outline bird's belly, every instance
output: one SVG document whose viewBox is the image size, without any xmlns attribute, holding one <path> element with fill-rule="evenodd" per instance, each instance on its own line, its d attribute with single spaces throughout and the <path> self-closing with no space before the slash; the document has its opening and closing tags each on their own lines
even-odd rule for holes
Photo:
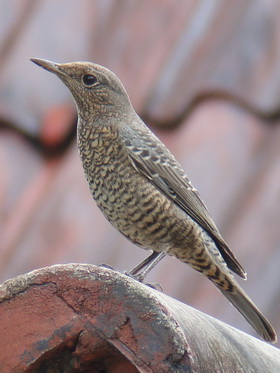
<svg viewBox="0 0 280 373">
<path fill-rule="evenodd" d="M 197 240 L 192 219 L 185 213 L 172 201 L 165 196 L 144 177 L 132 168 L 129 168 L 125 173 L 121 173 L 122 177 L 120 177 L 120 172 L 107 172 L 100 170 L 99 175 L 95 175 L 94 182 L 90 183 L 93 196 L 98 206 L 106 217 L 116 229 L 126 236 L 129 240 L 142 247 L 156 251 L 168 250 L 171 248 L 191 248 Z"/>
</svg>

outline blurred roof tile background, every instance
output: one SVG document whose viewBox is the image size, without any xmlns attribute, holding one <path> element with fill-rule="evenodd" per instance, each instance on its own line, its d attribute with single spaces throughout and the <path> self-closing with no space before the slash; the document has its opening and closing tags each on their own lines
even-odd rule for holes
<svg viewBox="0 0 280 373">
<path fill-rule="evenodd" d="M 144 251 L 136 248 L 111 227 L 98 210 L 89 193 L 77 152 L 75 137 L 75 107 L 69 92 L 56 78 L 38 68 L 28 60 L 32 57 L 39 57 L 61 62 L 89 60 L 102 64 L 113 70 L 122 80 L 136 109 L 179 160 L 201 194 L 226 240 L 248 273 L 248 281 L 242 285 L 273 324 L 280 335 L 280 228 L 280 124 L 280 28 L 279 19 L 280 5 L 277 0 L 249 0 L 241 2 L 221 2 L 217 0 L 182 1 L 164 0 L 98 0 L 94 1 L 54 0 L 2 0 L 0 4 L 0 229 L 0 280 L 49 264 L 72 262 L 107 263 L 120 270 L 129 270 L 148 254 Z M 175 259 L 167 258 L 158 265 L 148 280 L 161 283 L 166 293 L 246 331 L 253 332 L 247 324 L 206 279 Z"/>
</svg>

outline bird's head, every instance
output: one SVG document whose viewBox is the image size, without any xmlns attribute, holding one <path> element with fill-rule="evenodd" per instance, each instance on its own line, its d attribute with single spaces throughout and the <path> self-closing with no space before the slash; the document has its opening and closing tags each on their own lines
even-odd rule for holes
<svg viewBox="0 0 280 373">
<path fill-rule="evenodd" d="M 100 65 L 88 62 L 81 62 L 65 63 L 61 64 L 52 62 L 47 60 L 33 58 L 31 61 L 50 72 L 58 76 L 70 90 L 75 100 L 79 116 L 86 119 L 106 114 L 111 115 L 120 115 L 132 109 L 128 96 L 119 78 L 112 72 L 108 69 Z"/>
</svg>

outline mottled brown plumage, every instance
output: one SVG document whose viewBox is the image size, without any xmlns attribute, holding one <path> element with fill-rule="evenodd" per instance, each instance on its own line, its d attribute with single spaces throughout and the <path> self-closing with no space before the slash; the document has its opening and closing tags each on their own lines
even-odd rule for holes
<svg viewBox="0 0 280 373">
<path fill-rule="evenodd" d="M 58 64 L 38 59 L 32 59 L 35 63 L 58 76 L 70 90 L 75 100 L 78 113 L 78 147 L 84 170 L 92 195 L 100 209 L 113 226 L 134 243 L 146 249 L 151 249 L 154 253 L 130 273 L 142 279 L 160 259 L 166 255 L 171 255 L 188 264 L 208 277 L 251 324 L 264 340 L 274 342 L 277 338 L 275 332 L 269 323 L 237 283 L 232 275 L 231 270 L 246 279 L 246 273 L 226 244 L 218 230 L 201 198 L 174 157 L 155 135 L 147 127 L 134 111 L 124 87 L 116 75 L 104 67 L 86 62 Z"/>
</svg>

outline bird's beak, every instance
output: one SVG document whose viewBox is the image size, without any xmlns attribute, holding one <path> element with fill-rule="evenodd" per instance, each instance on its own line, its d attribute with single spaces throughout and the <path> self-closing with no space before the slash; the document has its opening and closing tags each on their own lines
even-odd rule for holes
<svg viewBox="0 0 280 373">
<path fill-rule="evenodd" d="M 65 75 L 65 74 L 60 68 L 60 64 L 52 62 L 47 60 L 34 58 L 31 58 L 31 61 L 48 71 L 53 73 L 57 75 Z"/>
</svg>

